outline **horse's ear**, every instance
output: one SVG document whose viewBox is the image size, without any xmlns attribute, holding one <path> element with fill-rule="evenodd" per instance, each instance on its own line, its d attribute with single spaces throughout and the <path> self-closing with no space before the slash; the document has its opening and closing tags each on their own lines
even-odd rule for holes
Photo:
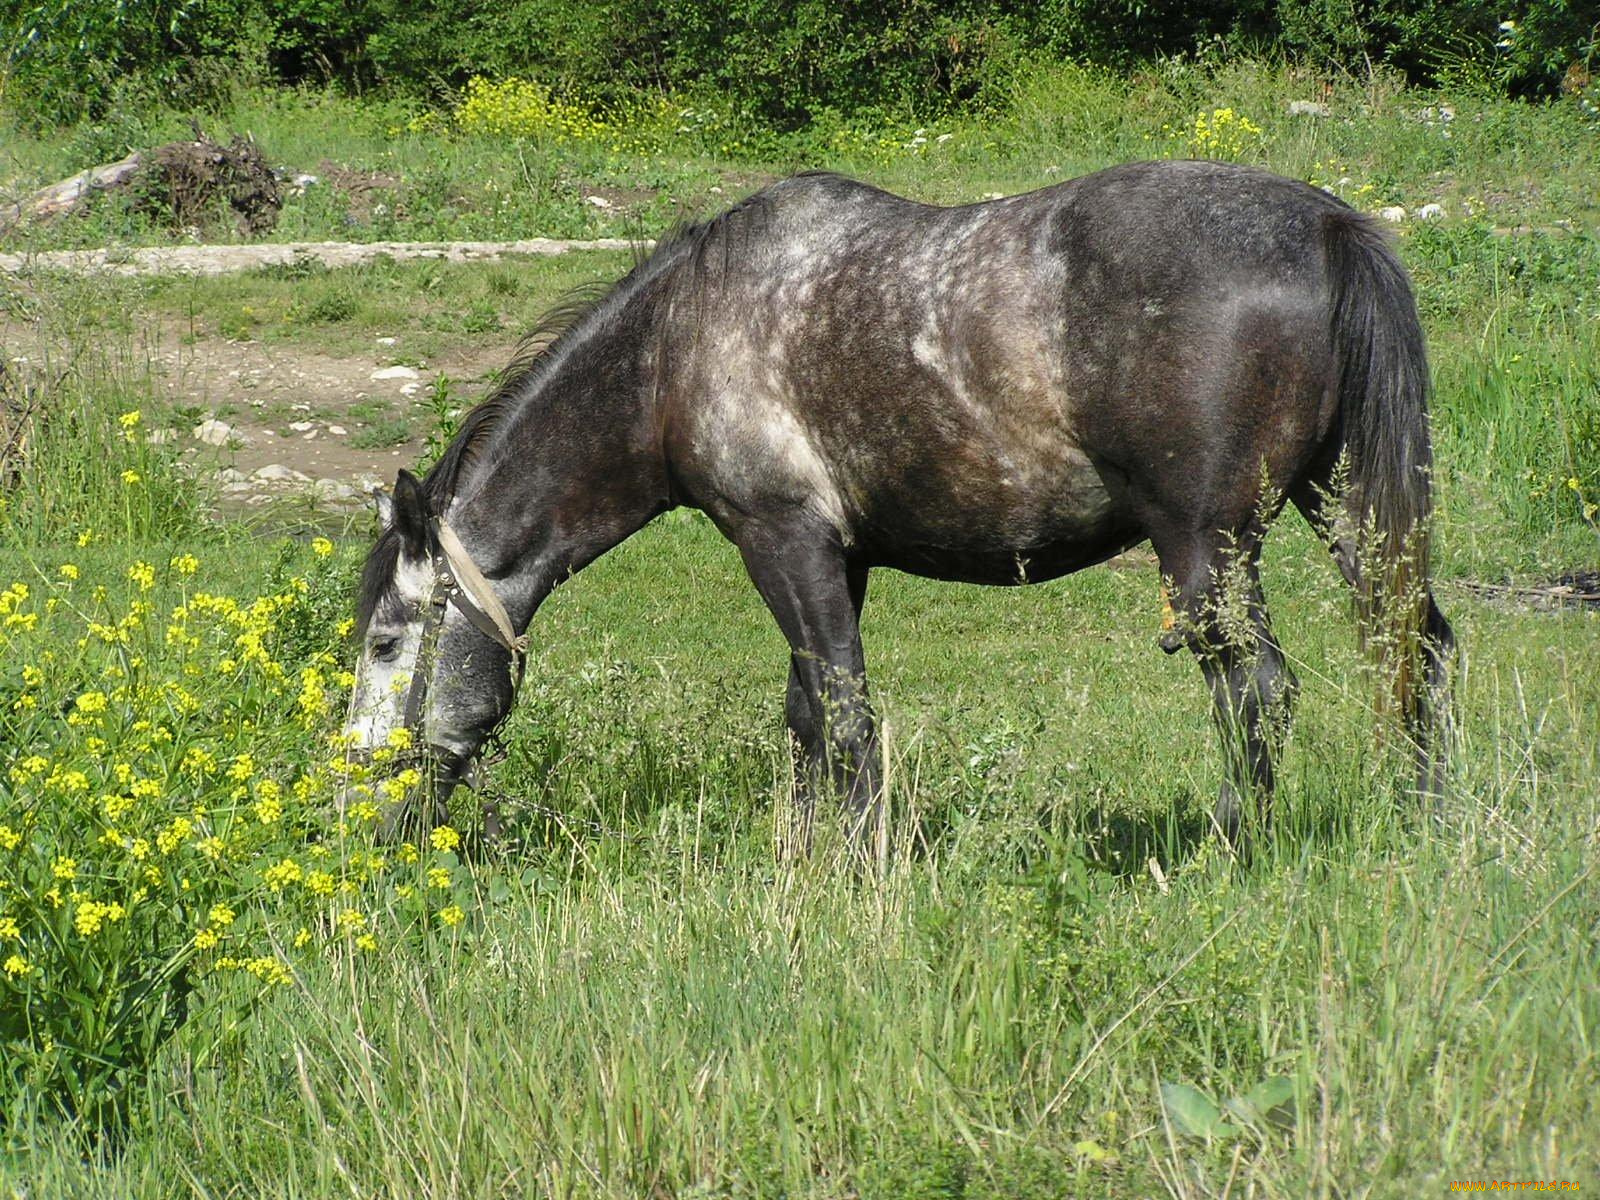
<svg viewBox="0 0 1600 1200">
<path fill-rule="evenodd" d="M 409 471 L 402 469 L 398 472 L 392 496 L 390 525 L 398 530 L 407 551 L 415 558 L 427 553 L 427 529 L 429 513 L 429 504 L 421 482 Z"/>
</svg>

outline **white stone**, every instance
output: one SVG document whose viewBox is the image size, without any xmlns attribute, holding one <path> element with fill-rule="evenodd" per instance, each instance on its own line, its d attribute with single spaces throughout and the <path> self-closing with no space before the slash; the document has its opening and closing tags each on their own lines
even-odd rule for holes
<svg viewBox="0 0 1600 1200">
<path fill-rule="evenodd" d="M 192 431 L 192 437 L 206 444 L 219 447 L 226 446 L 231 442 L 243 445 L 249 445 L 249 439 L 228 423 L 214 419 L 209 419 L 196 425 Z"/>
<path fill-rule="evenodd" d="M 605 210 L 613 207 L 612 202 L 602 196 L 596 195 L 589 195 L 585 197 L 585 202 L 598 209 Z"/>
<path fill-rule="evenodd" d="M 391 347 L 397 344 L 397 338 L 392 336 L 384 336 L 376 339 L 377 343 L 382 346 Z"/>
<path fill-rule="evenodd" d="M 343 425 L 332 424 L 328 426 L 328 433 L 337 436 L 343 436 L 347 434 L 347 430 Z"/>
<path fill-rule="evenodd" d="M 1331 108 L 1325 103 L 1306 100 L 1294 100 L 1289 102 L 1288 109 L 1289 116 L 1298 116 L 1329 117 Z"/>
<path fill-rule="evenodd" d="M 1397 205 L 1393 206 L 1387 206 L 1379 210 L 1379 215 L 1383 220 L 1393 223 L 1399 223 L 1406 218 L 1407 212 L 1404 207 Z"/>
<path fill-rule="evenodd" d="M 402 395 L 409 397 L 417 393 L 420 389 L 420 384 L 413 382 L 402 386 L 400 390 Z"/>
<path fill-rule="evenodd" d="M 225 467 L 215 471 L 215 477 L 221 484 L 243 482 L 247 478 L 242 472 L 233 467 Z"/>
<path fill-rule="evenodd" d="M 318 434 L 313 430 L 302 434 L 302 440 L 314 440 Z"/>
<path fill-rule="evenodd" d="M 1430 203 L 1423 206 L 1418 210 L 1416 215 L 1419 220 L 1428 220 L 1441 219 L 1446 213 L 1442 205 L 1437 203 Z"/>
<path fill-rule="evenodd" d="M 402 365 L 398 365 L 376 370 L 371 373 L 370 378 L 375 381 L 400 380 L 414 380 L 419 378 L 419 373 L 416 369 Z"/>
<path fill-rule="evenodd" d="M 293 432 L 303 433 L 308 431 L 314 429 L 314 422 L 305 420 L 290 423 L 289 427 Z"/>
<path fill-rule="evenodd" d="M 323 478 L 315 481 L 311 489 L 321 498 L 331 500 L 347 500 L 356 499 L 358 494 L 355 488 L 337 479 L 331 478 Z"/>
<path fill-rule="evenodd" d="M 274 463 L 263 466 L 253 472 L 252 478 L 258 481 L 267 482 L 305 483 L 310 481 L 310 477 L 294 469 L 281 464 Z"/>
</svg>

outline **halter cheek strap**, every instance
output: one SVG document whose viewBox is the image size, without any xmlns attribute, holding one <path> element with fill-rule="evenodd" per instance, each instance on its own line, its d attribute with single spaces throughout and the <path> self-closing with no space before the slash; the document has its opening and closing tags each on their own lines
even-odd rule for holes
<svg viewBox="0 0 1600 1200">
<path fill-rule="evenodd" d="M 407 729 L 421 729 L 437 640 L 444 623 L 447 608 L 453 604 L 472 625 L 510 654 L 514 668 L 514 688 L 520 685 L 526 665 L 527 635 L 517 635 L 504 605 L 443 517 L 435 519 L 435 548 L 430 555 L 434 578 L 424 617 L 422 643 L 407 693 L 403 721 Z"/>
</svg>

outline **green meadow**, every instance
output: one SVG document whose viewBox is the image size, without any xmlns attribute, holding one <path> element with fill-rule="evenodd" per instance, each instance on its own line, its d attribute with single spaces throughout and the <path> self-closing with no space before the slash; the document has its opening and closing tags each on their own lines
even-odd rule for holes
<svg viewBox="0 0 1600 1200">
<path fill-rule="evenodd" d="M 1131 158 L 1200 155 L 1248 160 L 1328 187 L 1363 209 L 1406 208 L 1395 232 L 1417 288 L 1434 362 L 1438 595 L 1460 638 L 1448 796 L 1423 812 L 1375 730 L 1347 590 L 1304 523 L 1287 515 L 1269 538 L 1264 578 L 1282 643 L 1302 684 L 1271 835 L 1248 866 L 1231 862 L 1206 825 L 1221 770 L 1205 687 L 1191 658 L 1160 654 L 1157 571 L 1140 553 L 1047 585 L 993 591 L 876 572 L 863 618 L 874 699 L 884 723 L 891 819 L 865 873 L 828 837 L 806 863 L 777 852 L 791 769 L 781 716 L 787 651 L 730 547 L 698 513 L 672 512 L 555 593 L 535 620 L 528 677 L 488 784 L 512 822 L 507 846 L 469 856 L 473 810 L 462 796 L 450 832 L 413 846 L 377 847 L 369 814 L 331 801 L 350 771 L 333 744 L 355 654 L 344 624 L 373 521 L 288 507 L 237 514 L 152 431 L 199 418 L 159 370 L 154 344 L 258 343 L 282 361 L 355 355 L 390 334 L 421 360 L 503 349 L 568 287 L 624 272 L 627 255 L 247 272 L 210 278 L 77 276 L 36 265 L 0 278 L 6 414 L 36 413 L 0 489 L 0 1196 L 1001 1198 L 1445 1195 L 1456 1181 L 1600 1181 L 1600 609 L 1559 603 L 1558 579 L 1600 567 L 1600 122 L 1577 101 L 1526 102 L 1242 63 L 1113 74 L 1069 67 L 1031 73 L 995 111 L 923 123 L 844 120 L 777 136 L 707 111 L 568 115 L 513 93 L 443 110 L 308 90 L 231 89 L 202 118 L 210 130 L 250 129 L 274 163 L 320 177 L 286 199 L 276 240 L 652 235 L 797 168 L 835 168 L 936 203 L 1028 189 Z M 16 194 L 187 129 L 188 113 L 157 108 L 46 132 L 8 124 L 3 186 Z M 5 236 L 0 252 L 156 243 L 171 236 L 110 197 L 81 216 Z M 469 378 L 381 417 L 409 460 L 481 383 Z"/>
</svg>

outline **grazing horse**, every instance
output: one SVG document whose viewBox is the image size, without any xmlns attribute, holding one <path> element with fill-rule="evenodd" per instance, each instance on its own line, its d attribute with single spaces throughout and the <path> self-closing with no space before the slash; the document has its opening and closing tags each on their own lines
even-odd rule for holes
<svg viewBox="0 0 1600 1200">
<path fill-rule="evenodd" d="M 514 701 L 530 620 L 551 590 L 664 511 L 683 504 L 703 510 L 735 547 L 792 649 L 785 708 L 797 760 L 795 790 L 807 827 L 815 793 L 841 797 L 858 830 L 877 808 L 881 775 L 858 622 L 871 569 L 883 566 L 934 578 L 1008 586 L 1052 579 L 1149 540 L 1158 556 L 1167 604 L 1161 647 L 1195 653 L 1212 693 L 1227 764 L 1215 821 L 1229 839 L 1271 800 L 1274 744 L 1294 689 L 1258 584 L 1258 553 L 1267 525 L 1286 497 L 1322 532 L 1356 594 L 1368 645 L 1385 667 L 1386 694 L 1418 749 L 1421 787 L 1439 787 L 1440 756 L 1430 732 L 1452 635 L 1427 586 L 1431 464 L 1424 341 L 1408 278 L 1386 239 L 1370 220 L 1315 188 L 1251 168 L 1199 160 L 1128 164 L 1020 196 L 965 206 L 932 207 L 832 174 L 797 175 L 665 239 L 614 288 L 564 311 L 531 338 L 423 481 L 401 470 L 360 585 L 362 651 L 348 732 L 370 747 L 404 724 L 428 753 L 431 810 L 410 799 L 410 819 L 433 820 Z"/>
</svg>

